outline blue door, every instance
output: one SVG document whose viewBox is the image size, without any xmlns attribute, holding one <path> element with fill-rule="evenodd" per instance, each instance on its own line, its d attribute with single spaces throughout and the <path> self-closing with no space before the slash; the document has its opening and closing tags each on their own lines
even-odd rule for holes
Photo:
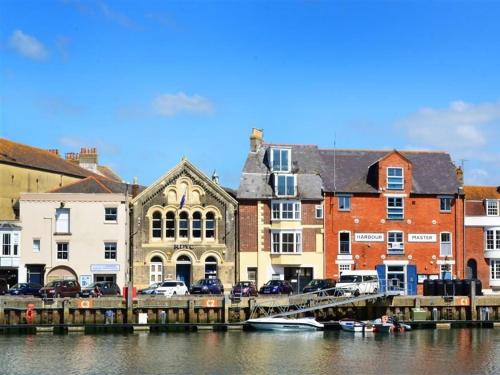
<svg viewBox="0 0 500 375">
<path fill-rule="evenodd" d="M 33 283 L 43 285 L 43 266 L 27 266 L 27 282 L 29 283 Z"/>
<path fill-rule="evenodd" d="M 384 264 L 380 264 L 375 267 L 378 274 L 379 284 L 379 291 L 383 293 L 387 292 L 386 291 L 386 268 Z"/>
<path fill-rule="evenodd" d="M 410 295 L 416 295 L 417 293 L 417 270 L 416 265 L 409 265 L 411 264 L 407 265 L 407 281 L 408 285 L 407 294 Z"/>
</svg>

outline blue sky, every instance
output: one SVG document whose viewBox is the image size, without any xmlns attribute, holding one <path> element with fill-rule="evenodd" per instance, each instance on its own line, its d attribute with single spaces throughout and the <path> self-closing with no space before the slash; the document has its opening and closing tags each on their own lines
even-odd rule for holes
<svg viewBox="0 0 500 375">
<path fill-rule="evenodd" d="M 62 152 L 78 151 L 80 147 L 98 147 L 101 163 L 111 166 L 128 182 L 136 175 L 142 184 L 152 183 L 185 155 L 209 175 L 216 169 L 224 185 L 237 188 L 241 169 L 249 148 L 248 138 L 252 127 L 263 128 L 266 142 L 317 144 L 322 147 L 333 147 L 334 137 L 338 148 L 428 149 L 449 151 L 457 164 L 465 160 L 466 183 L 500 185 L 500 2 L 349 1 L 203 2 L 66 0 L 54 1 L 0 1 L 0 136 L 44 148 L 58 148 Z"/>
</svg>

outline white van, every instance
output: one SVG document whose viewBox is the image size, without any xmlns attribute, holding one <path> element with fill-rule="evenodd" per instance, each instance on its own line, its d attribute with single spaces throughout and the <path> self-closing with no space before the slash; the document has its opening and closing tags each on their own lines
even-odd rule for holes
<svg viewBox="0 0 500 375">
<path fill-rule="evenodd" d="M 374 294 L 378 292 L 379 288 L 379 281 L 377 271 L 373 270 L 355 270 L 351 271 L 343 271 L 338 282 L 337 281 L 336 288 L 342 291 L 346 294 L 350 294 L 356 296 L 363 294 Z"/>
</svg>

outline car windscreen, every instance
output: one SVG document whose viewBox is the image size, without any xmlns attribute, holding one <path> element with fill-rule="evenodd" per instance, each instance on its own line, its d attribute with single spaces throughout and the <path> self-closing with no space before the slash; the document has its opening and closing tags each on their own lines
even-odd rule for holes
<svg viewBox="0 0 500 375">
<path fill-rule="evenodd" d="M 208 284 L 208 280 L 202 279 L 197 281 L 192 285 L 199 286 L 206 285 Z"/>
<path fill-rule="evenodd" d="M 271 280 L 269 281 L 264 285 L 269 286 L 279 286 L 280 284 L 280 280 Z"/>
<path fill-rule="evenodd" d="M 321 286 L 323 283 L 323 281 L 321 280 L 313 280 L 309 282 L 310 283 L 306 285 L 312 287 L 318 286 Z"/>
<path fill-rule="evenodd" d="M 19 284 L 15 284 L 11 289 L 19 289 L 27 287 L 28 285 L 24 283 L 17 283 Z"/>
<path fill-rule="evenodd" d="M 56 281 L 52 281 L 54 282 L 50 282 L 45 286 L 50 287 L 58 287 L 60 286 L 60 282 Z"/>
<path fill-rule="evenodd" d="M 361 276 L 357 275 L 342 275 L 340 278 L 340 283 L 355 283 L 360 282 L 362 281 Z"/>
<path fill-rule="evenodd" d="M 239 287 L 250 287 L 250 283 L 248 282 L 239 282 L 241 283 L 237 283 L 236 286 Z"/>
<path fill-rule="evenodd" d="M 175 287 L 177 286 L 177 282 L 165 282 L 161 284 L 161 287 Z"/>
</svg>

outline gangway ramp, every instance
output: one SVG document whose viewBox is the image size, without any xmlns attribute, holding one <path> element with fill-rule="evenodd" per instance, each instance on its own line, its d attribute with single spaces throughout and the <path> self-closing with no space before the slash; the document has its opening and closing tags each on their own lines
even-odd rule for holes
<svg viewBox="0 0 500 375">
<path fill-rule="evenodd" d="M 353 304 L 363 301 L 367 301 L 399 295 L 401 294 L 401 290 L 392 290 L 379 293 L 345 296 L 345 289 L 333 288 L 323 290 L 295 295 L 288 298 L 280 297 L 270 299 L 257 303 L 252 310 L 251 314 L 251 318 L 259 317 L 263 316 L 268 317 L 282 317 L 291 316 L 323 309 Z"/>
</svg>

